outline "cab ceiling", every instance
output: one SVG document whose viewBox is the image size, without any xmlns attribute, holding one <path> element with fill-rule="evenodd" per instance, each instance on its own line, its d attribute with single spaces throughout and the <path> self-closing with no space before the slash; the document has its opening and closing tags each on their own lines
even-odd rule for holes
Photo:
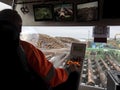
<svg viewBox="0 0 120 90">
<path fill-rule="evenodd" d="M 17 4 L 23 3 L 27 3 L 38 2 L 42 2 L 42 3 L 46 2 L 44 3 L 49 2 L 62 2 L 63 1 L 63 2 L 67 1 L 70 2 L 68 1 L 72 2 L 70 1 L 75 2 L 81 2 L 86 1 L 84 2 L 89 1 L 93 1 L 95 0 L 0 0 L 0 2 L 4 2 L 3 3 L 13 6 L 12 5 L 13 2 Z M 101 1 L 103 0 L 99 0 Z"/>
<path fill-rule="evenodd" d="M 13 5 L 12 4 L 13 1 L 17 3 L 26 2 L 33 2 L 37 1 L 44 2 L 51 1 L 55 1 L 53 0 L 0 0 L 0 2 L 2 2 L 9 5 Z M 60 0 L 58 0 L 58 1 L 59 1 Z"/>
<path fill-rule="evenodd" d="M 14 0 L 0 0 L 0 2 L 2 2 L 9 5 L 12 5 L 12 1 Z"/>
<path fill-rule="evenodd" d="M 13 5 L 12 4 L 13 1 L 20 3 L 18 2 L 25 2 L 38 1 L 43 1 L 45 0 L 0 0 L 0 2 L 2 2 L 9 5 Z"/>
</svg>

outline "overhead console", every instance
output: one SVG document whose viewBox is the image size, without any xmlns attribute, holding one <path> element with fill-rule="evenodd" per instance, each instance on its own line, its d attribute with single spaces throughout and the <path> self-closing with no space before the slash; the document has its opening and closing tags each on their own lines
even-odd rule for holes
<svg viewBox="0 0 120 90">
<path fill-rule="evenodd" d="M 117 14 L 118 12 L 116 11 L 119 6 L 116 1 L 113 3 L 115 7 L 112 7 L 112 4 L 109 3 L 113 1 L 103 0 L 66 0 L 68 1 L 64 0 L 24 0 L 26 1 L 17 0 L 17 2 L 14 2 L 14 4 L 16 7 L 15 9 L 20 13 L 23 19 L 23 25 L 32 25 L 41 26 L 45 25 L 50 26 L 72 26 L 77 26 L 81 25 L 90 26 L 102 24 L 107 25 L 113 25 L 120 24 L 119 14 Z M 109 8 L 110 6 L 110 10 Z"/>
</svg>

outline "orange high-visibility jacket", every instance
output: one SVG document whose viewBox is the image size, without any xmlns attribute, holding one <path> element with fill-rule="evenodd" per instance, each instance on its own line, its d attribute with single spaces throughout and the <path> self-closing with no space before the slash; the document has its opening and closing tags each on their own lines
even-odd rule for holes
<svg viewBox="0 0 120 90">
<path fill-rule="evenodd" d="M 31 44 L 25 41 L 23 41 L 21 40 L 20 42 L 22 46 L 22 47 L 24 50 L 27 57 L 28 63 L 33 69 L 34 70 L 48 82 L 49 82 L 49 84 L 53 87 L 57 86 L 57 85 L 62 83 L 66 81 L 68 77 L 68 74 L 66 70 L 59 68 L 54 68 L 53 64 L 46 59 L 44 54 L 41 51 Z"/>
</svg>

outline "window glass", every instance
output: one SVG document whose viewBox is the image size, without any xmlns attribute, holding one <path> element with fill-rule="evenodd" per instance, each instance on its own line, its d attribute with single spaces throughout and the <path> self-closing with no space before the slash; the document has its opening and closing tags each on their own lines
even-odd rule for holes
<svg viewBox="0 0 120 90">
<path fill-rule="evenodd" d="M 21 39 L 27 41 L 31 43 L 39 49 L 42 50 L 48 60 L 53 63 L 55 67 L 60 67 L 64 66 L 66 61 L 66 56 L 68 60 L 70 52 L 72 43 L 85 43 L 86 45 L 85 57 L 83 61 L 82 75 L 81 76 L 80 85 L 85 85 L 96 86 L 102 88 L 106 88 L 107 83 L 106 76 L 105 74 L 106 70 L 120 70 L 120 30 L 120 26 L 109 26 L 110 28 L 110 34 L 108 38 L 107 39 L 107 43 L 95 43 L 93 39 L 94 39 L 92 33 L 93 35 L 93 26 L 38 26 L 40 27 L 34 26 L 29 27 L 25 26 L 23 27 L 22 28 Z M 101 79 L 100 73 L 103 73 L 103 75 Z M 104 81 L 102 80 L 103 78 L 104 80 Z M 87 77 L 90 76 L 89 78 Z M 89 71 L 90 69 L 90 73 Z"/>
<path fill-rule="evenodd" d="M 0 2 L 0 10 L 6 9 L 10 8 L 9 9 L 13 8 L 11 6 L 4 3 Z"/>
</svg>

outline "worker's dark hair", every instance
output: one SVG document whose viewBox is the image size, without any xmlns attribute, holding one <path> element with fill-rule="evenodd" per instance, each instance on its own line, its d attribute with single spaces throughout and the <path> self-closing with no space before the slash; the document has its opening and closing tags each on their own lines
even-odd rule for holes
<svg viewBox="0 0 120 90">
<path fill-rule="evenodd" d="M 0 46 L 5 47 L 8 43 L 9 41 L 9 47 L 12 46 L 12 47 L 15 46 L 15 47 L 19 45 L 20 36 L 22 21 L 21 16 L 19 15 L 17 11 L 10 9 L 5 9 L 1 11 L 0 12 L 0 40 L 2 43 L 2 45 Z"/>
<path fill-rule="evenodd" d="M 13 25 L 17 28 L 20 33 L 21 31 L 22 19 L 18 12 L 15 10 L 9 9 L 5 9 L 1 11 L 0 12 L 0 22 L 7 22 Z"/>
</svg>

